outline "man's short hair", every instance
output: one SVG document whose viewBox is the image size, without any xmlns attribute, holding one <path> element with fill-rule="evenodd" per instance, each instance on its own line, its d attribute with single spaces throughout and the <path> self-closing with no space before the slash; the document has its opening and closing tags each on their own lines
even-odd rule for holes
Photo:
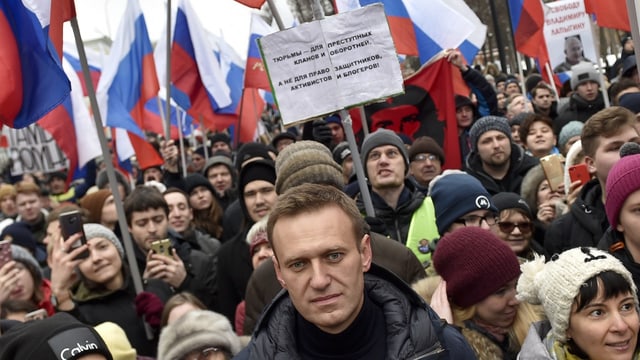
<svg viewBox="0 0 640 360">
<path fill-rule="evenodd" d="M 190 209 L 191 207 L 191 203 L 190 205 L 189 199 L 190 197 L 188 193 L 181 189 L 176 187 L 169 187 L 162 193 L 163 197 L 168 194 L 174 193 L 178 193 L 183 195 L 187 201 L 187 205 Z"/>
<path fill-rule="evenodd" d="M 31 182 L 21 181 L 19 182 L 18 182 L 15 188 L 16 188 L 16 196 L 20 194 L 35 194 L 39 196 L 40 196 L 41 192 L 41 190 L 39 186 Z"/>
<path fill-rule="evenodd" d="M 550 85 L 549 85 L 543 81 L 540 81 L 531 91 L 531 96 L 535 98 L 537 91 L 540 90 L 540 89 L 549 91 L 552 96 L 553 96 L 554 92 Z"/>
<path fill-rule="evenodd" d="M 629 126 L 634 127 L 636 123 L 636 116 L 631 111 L 619 106 L 612 106 L 598 112 L 589 118 L 582 129 L 581 138 L 583 150 L 586 156 L 593 158 L 600 141 L 600 137 L 608 138 L 618 133 L 623 126 Z"/>
<path fill-rule="evenodd" d="M 351 221 L 353 234 L 357 242 L 369 232 L 369 228 L 358 209 L 354 200 L 349 197 L 343 192 L 337 189 L 333 186 L 308 183 L 291 188 L 279 197 L 276 205 L 269 215 L 269 219 L 267 225 L 267 232 L 269 241 L 275 253 L 273 231 L 277 221 L 283 218 L 291 217 L 305 213 L 311 213 L 323 208 L 331 206 L 337 206 L 342 210 Z"/>
<path fill-rule="evenodd" d="M 167 217 L 169 213 L 168 205 L 163 196 L 155 187 L 145 186 L 137 186 L 124 201 L 124 207 L 127 224 L 130 226 L 133 213 L 146 211 L 152 209 L 163 209 Z"/>
</svg>

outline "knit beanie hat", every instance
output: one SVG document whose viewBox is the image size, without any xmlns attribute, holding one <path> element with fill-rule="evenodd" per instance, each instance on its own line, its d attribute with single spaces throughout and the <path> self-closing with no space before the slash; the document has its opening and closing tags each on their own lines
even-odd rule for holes
<svg viewBox="0 0 640 360">
<path fill-rule="evenodd" d="M 37 242 L 28 224 L 24 222 L 20 221 L 21 222 L 15 222 L 5 227 L 0 234 L 0 240 L 10 240 L 13 246 L 14 245 L 20 246 L 26 249 L 31 253 L 35 253 L 37 246 Z"/>
<path fill-rule="evenodd" d="M 627 93 L 622 95 L 619 100 L 619 105 L 629 110 L 635 114 L 640 113 L 640 93 L 635 92 L 633 93 Z M 1 191 L 1 186 L 0 189 Z"/>
<path fill-rule="evenodd" d="M 17 192 L 14 186 L 10 184 L 1 184 L 0 187 L 0 199 L 2 199 L 7 196 L 11 196 L 15 198 L 17 196 Z"/>
<path fill-rule="evenodd" d="M 487 209 L 497 213 L 497 209 L 493 205 L 490 200 L 491 196 L 478 180 L 474 177 L 464 172 L 447 170 L 433 179 L 430 185 L 429 195 L 433 201 L 436 218 L 436 224 L 440 235 L 444 234 L 449 228 L 455 220 L 468 213 L 477 210 Z"/>
<path fill-rule="evenodd" d="M 238 150 L 235 161 L 236 163 L 236 169 L 240 170 L 242 163 L 252 158 L 259 158 L 272 160 L 269 153 L 270 149 L 267 145 L 261 143 L 253 142 L 243 144 Z"/>
<path fill-rule="evenodd" d="M 13 260 L 22 263 L 30 272 L 34 279 L 34 283 L 36 287 L 39 285 L 43 278 L 43 273 L 41 268 L 34 256 L 30 252 L 24 248 L 20 246 L 11 244 L 11 255 Z"/>
<path fill-rule="evenodd" d="M 519 83 L 518 79 L 513 76 L 508 76 L 505 82 L 505 89 L 509 84 L 514 83 L 518 85 L 519 87 Z"/>
<path fill-rule="evenodd" d="M 94 327 L 94 329 L 102 338 L 111 353 L 114 360 L 136 360 L 137 356 L 137 353 L 130 343 L 123 329 L 118 325 L 112 322 L 104 322 Z"/>
<path fill-rule="evenodd" d="M 208 179 L 201 174 L 197 173 L 190 174 L 184 179 L 185 185 L 185 190 L 187 194 L 191 194 L 194 189 L 199 186 L 202 186 L 206 188 L 213 194 L 216 194 L 215 189 Z"/>
<path fill-rule="evenodd" d="M 462 95 L 457 94 L 454 96 L 455 106 L 456 110 L 464 106 L 468 106 L 472 108 L 473 109 L 475 109 L 475 106 L 469 97 Z"/>
<path fill-rule="evenodd" d="M 210 141 L 212 145 L 216 143 L 217 142 L 223 142 L 229 145 L 231 144 L 231 139 L 229 135 L 225 133 L 216 133 L 210 136 Z"/>
<path fill-rule="evenodd" d="M 531 92 L 535 86 L 537 86 L 543 79 L 541 75 L 539 74 L 534 74 L 536 73 L 529 75 L 525 80 L 525 89 L 527 93 L 527 94 L 531 94 Z"/>
<path fill-rule="evenodd" d="M 276 159 L 275 167 L 277 176 L 276 185 L 276 193 L 281 194 L 293 187 L 306 183 L 324 184 L 333 186 L 341 190 L 344 186 L 344 181 L 341 167 L 333 160 L 332 155 L 328 148 L 320 143 L 315 141 L 301 141 L 290 145 L 283 150 Z"/>
<path fill-rule="evenodd" d="M 334 115 L 327 116 L 324 120 L 327 124 L 332 123 L 338 124 L 342 126 L 342 122 L 340 116 L 337 114 L 332 114 Z"/>
<path fill-rule="evenodd" d="M 632 74 L 633 69 L 637 68 L 636 63 L 637 65 L 637 62 L 635 56 L 628 56 L 623 60 L 623 64 L 621 73 L 620 77 L 623 78 L 630 78 Z"/>
<path fill-rule="evenodd" d="M 241 170 L 239 178 L 239 193 L 241 197 L 247 184 L 256 180 L 263 180 L 275 185 L 276 183 L 276 172 L 274 162 L 270 160 L 256 160 L 248 163 Z"/>
<path fill-rule="evenodd" d="M 250 252 L 248 253 L 252 256 L 256 247 L 260 245 L 268 242 L 268 239 L 266 229 L 267 223 L 269 216 L 267 215 L 254 224 L 250 229 L 247 234 L 246 240 L 250 247 Z"/>
<path fill-rule="evenodd" d="M 422 136 L 416 139 L 412 145 L 409 149 L 408 154 L 409 160 L 412 161 L 418 153 L 419 154 L 428 153 L 437 156 L 442 164 L 444 164 L 445 157 L 444 152 L 442 148 L 433 138 L 426 136 Z"/>
<path fill-rule="evenodd" d="M 527 117 L 532 116 L 536 115 L 535 114 L 530 112 L 522 112 L 508 120 L 510 126 L 521 125 Z"/>
<path fill-rule="evenodd" d="M 207 347 L 218 347 L 223 348 L 235 355 L 242 350 L 242 346 L 239 339 L 232 329 L 229 320 L 223 315 L 207 310 L 194 310 L 185 314 L 175 322 L 165 327 L 162 331 L 159 339 L 158 348 L 158 360 L 168 360 L 179 359 L 191 351 Z"/>
<path fill-rule="evenodd" d="M 470 139 L 473 149 L 472 151 L 476 152 L 478 147 L 477 143 L 480 137 L 485 133 L 489 131 L 494 130 L 499 131 L 505 134 L 511 142 L 511 131 L 508 119 L 501 117 L 490 115 L 489 116 L 485 116 L 479 119 L 471 126 L 469 134 Z"/>
<path fill-rule="evenodd" d="M 571 138 L 576 136 L 580 136 L 583 128 L 584 124 L 583 122 L 574 120 L 569 122 L 563 126 L 559 134 L 558 139 L 558 144 L 560 149 L 563 149 L 567 143 Z"/>
<path fill-rule="evenodd" d="M 531 209 L 525 200 L 519 195 L 515 193 L 507 192 L 502 192 L 495 194 L 492 198 L 492 202 L 499 212 L 508 209 L 518 209 L 523 211 L 528 217 L 531 221 L 533 219 L 533 215 Z"/>
<path fill-rule="evenodd" d="M 433 263 L 436 271 L 446 282 L 447 294 L 453 304 L 463 308 L 469 307 L 478 303 L 501 288 L 508 282 L 518 277 L 520 273 L 519 263 L 517 257 L 507 244 L 490 231 L 477 227 L 464 227 L 446 235 L 439 240 L 433 259 Z"/>
<path fill-rule="evenodd" d="M 340 165 L 344 162 L 347 157 L 351 155 L 351 151 L 348 143 L 346 142 L 341 142 L 334 147 L 332 154 L 333 154 L 333 158 L 336 163 Z"/>
<path fill-rule="evenodd" d="M 106 239 L 113 243 L 117 250 L 121 258 L 124 258 L 125 254 L 123 247 L 120 241 L 115 234 L 111 230 L 104 226 L 100 224 L 94 223 L 88 223 L 83 225 L 83 228 L 86 239 L 88 241 L 94 238 L 98 238 L 98 237 Z"/>
<path fill-rule="evenodd" d="M 86 195 L 80 200 L 80 206 L 88 211 L 88 222 L 93 223 L 100 223 L 102 212 L 103 207 L 106 200 L 111 194 L 111 190 L 107 189 L 103 189 Z"/>
<path fill-rule="evenodd" d="M 600 84 L 600 76 L 591 63 L 583 61 L 571 67 L 572 74 L 570 80 L 571 90 L 576 90 L 579 85 L 588 81 L 592 81 Z"/>
<path fill-rule="evenodd" d="M 288 139 L 292 140 L 294 143 L 297 140 L 295 135 L 287 131 L 283 131 L 285 132 L 282 132 L 277 135 L 272 139 L 271 144 L 274 148 L 277 148 L 277 145 L 281 140 Z"/>
<path fill-rule="evenodd" d="M 619 217 L 620 211 L 626 199 L 634 192 L 640 189 L 640 154 L 635 154 L 622 157 L 611 169 L 607 177 L 606 186 L 606 196 L 605 211 L 611 228 L 615 230 L 619 222 Z"/>
<path fill-rule="evenodd" d="M 208 170 L 212 167 L 216 165 L 223 165 L 227 166 L 233 177 L 234 171 L 233 163 L 231 159 L 228 155 L 224 154 L 217 153 L 208 159 L 202 171 L 202 175 L 206 177 Z"/>
<path fill-rule="evenodd" d="M 0 335 L 0 360 L 26 359 L 51 360 L 74 360 L 90 354 L 100 354 L 109 360 L 114 360 L 101 336 L 91 327 L 82 323 L 67 313 L 60 312 L 46 319 L 28 322 L 15 326 L 9 331 Z"/>
<path fill-rule="evenodd" d="M 566 341 L 566 333 L 569 323 L 572 305 L 581 287 L 586 281 L 599 274 L 606 271 L 612 271 L 621 275 L 630 285 L 637 307 L 636 287 L 630 274 L 621 262 L 611 255 L 595 248 L 581 247 L 571 249 L 559 254 L 552 255 L 550 262 L 544 263 L 544 257 L 538 256 L 533 260 L 521 265 L 522 274 L 517 285 L 518 299 L 533 304 L 541 304 L 552 326 L 552 333 L 555 338 L 562 342 Z"/>
<path fill-rule="evenodd" d="M 365 176 L 368 176 L 366 164 L 369 153 L 375 148 L 385 145 L 392 145 L 398 148 L 405 161 L 405 175 L 408 171 L 409 165 L 409 161 L 407 152 L 403 142 L 399 136 L 394 132 L 387 129 L 381 128 L 365 137 L 361 147 L 361 160 L 364 167 Z"/>
<path fill-rule="evenodd" d="M 205 147 L 203 146 L 199 146 L 194 150 L 194 154 L 197 154 L 201 156 L 201 157 L 205 157 Z"/>
</svg>

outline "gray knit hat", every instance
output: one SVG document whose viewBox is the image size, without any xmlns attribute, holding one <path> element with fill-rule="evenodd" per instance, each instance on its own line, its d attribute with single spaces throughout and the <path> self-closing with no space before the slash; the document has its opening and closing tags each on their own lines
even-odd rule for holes
<svg viewBox="0 0 640 360">
<path fill-rule="evenodd" d="M 85 235 L 87 241 L 88 241 L 94 238 L 98 238 L 98 237 L 106 239 L 113 243 L 122 259 L 125 255 L 123 247 L 120 241 L 115 234 L 111 230 L 100 224 L 91 223 L 83 224 L 83 228 Z"/>
<path fill-rule="evenodd" d="M 39 286 L 39 281 L 35 278 L 39 276 L 39 280 L 42 280 L 43 276 L 42 270 L 35 258 L 27 249 L 21 246 L 17 245 L 11 245 L 11 251 L 12 259 L 19 262 L 28 267 L 34 278 L 36 281 L 36 286 Z"/>
<path fill-rule="evenodd" d="M 293 187 L 306 183 L 312 183 L 330 185 L 342 190 L 344 186 L 344 181 L 341 167 L 334 161 L 331 153 L 327 147 L 316 141 L 299 141 L 288 146 L 281 151 L 276 159 L 275 167 L 277 176 L 276 181 L 276 193 L 281 194 Z"/>
<path fill-rule="evenodd" d="M 571 71 L 572 73 L 570 81 L 571 89 L 574 90 L 581 84 L 588 81 L 592 81 L 600 84 L 600 74 L 597 72 L 592 64 L 588 62 L 581 62 L 571 67 Z"/>
<path fill-rule="evenodd" d="M 490 116 L 485 116 L 477 120 L 472 126 L 469 133 L 470 140 L 473 148 L 472 151 L 477 152 L 477 143 L 480 137 L 485 133 L 489 131 L 494 130 L 499 131 L 503 133 L 511 140 L 511 131 L 509 123 L 507 118 L 496 116 L 488 115 Z"/>
<path fill-rule="evenodd" d="M 361 147 L 361 160 L 364 167 L 365 176 L 368 176 L 366 166 L 367 159 L 369 154 L 374 148 L 385 145 L 392 145 L 398 148 L 405 161 L 405 175 L 408 171 L 409 167 L 409 161 L 406 148 L 401 138 L 393 131 L 381 128 L 365 137 Z"/>
<path fill-rule="evenodd" d="M 558 144 L 560 149 L 563 149 L 568 141 L 575 136 L 580 136 L 583 128 L 584 124 L 583 122 L 574 120 L 569 122 L 563 126 L 559 134 L 558 139 Z"/>
<path fill-rule="evenodd" d="M 572 305 L 583 284 L 593 277 L 603 272 L 612 271 L 621 275 L 630 285 L 637 306 L 636 288 L 631 275 L 621 262 L 610 254 L 594 248 L 581 247 L 571 249 L 559 254 L 552 256 L 550 261 L 544 263 L 544 257 L 538 256 L 532 261 L 527 262 L 521 265 L 522 274 L 518 281 L 517 287 L 518 299 L 533 304 L 541 304 L 551 324 L 554 337 L 562 342 L 566 342 L 566 333 L 569 323 Z"/>
<path fill-rule="evenodd" d="M 194 310 L 185 314 L 175 322 L 165 327 L 162 331 L 159 339 L 158 348 L 158 360 L 171 360 L 181 358 L 191 351 L 208 347 L 218 347 L 223 348 L 235 355 L 242 350 L 242 345 L 238 337 L 234 332 L 228 319 L 223 315 L 207 310 Z"/>
<path fill-rule="evenodd" d="M 206 163 L 202 170 L 202 175 L 207 177 L 207 173 L 209 169 L 213 166 L 218 165 L 223 165 L 227 166 L 229 170 L 232 175 L 234 174 L 234 169 L 232 161 L 230 157 L 226 155 L 215 155 L 210 157 Z"/>
</svg>

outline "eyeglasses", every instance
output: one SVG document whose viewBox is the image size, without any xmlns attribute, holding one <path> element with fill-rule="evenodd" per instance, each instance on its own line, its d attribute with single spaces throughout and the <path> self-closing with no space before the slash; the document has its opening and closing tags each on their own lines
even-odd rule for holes
<svg viewBox="0 0 640 360">
<path fill-rule="evenodd" d="M 533 230 L 533 224 L 530 222 L 517 223 L 511 222 L 498 222 L 499 229 L 504 233 L 508 234 L 512 232 L 517 226 L 518 228 L 522 234 L 528 234 L 532 232 Z"/>
<path fill-rule="evenodd" d="M 414 162 L 423 162 L 427 160 L 428 160 L 431 162 L 433 162 L 440 159 L 435 155 L 431 154 L 417 154 L 413 159 Z"/>
<path fill-rule="evenodd" d="M 486 222 L 490 226 L 494 226 L 497 222 L 497 218 L 492 213 L 488 215 L 482 216 L 475 215 L 471 215 L 455 220 L 454 223 L 462 224 L 466 227 L 471 226 L 479 227 L 482 225 L 482 221 Z"/>
<path fill-rule="evenodd" d="M 209 347 L 201 350 L 197 353 L 193 353 L 183 358 L 183 360 L 205 360 L 209 359 L 211 355 L 216 355 L 214 354 L 222 353 L 226 355 L 231 356 L 230 352 L 223 348 L 215 347 Z"/>
<path fill-rule="evenodd" d="M 395 149 L 389 149 L 383 152 L 385 154 L 387 158 L 392 159 L 396 158 L 396 157 L 400 156 L 400 154 L 399 150 Z M 380 151 L 375 150 L 371 151 L 368 157 L 369 162 L 370 161 L 375 161 L 380 159 L 382 155 L 381 151 Z"/>
</svg>

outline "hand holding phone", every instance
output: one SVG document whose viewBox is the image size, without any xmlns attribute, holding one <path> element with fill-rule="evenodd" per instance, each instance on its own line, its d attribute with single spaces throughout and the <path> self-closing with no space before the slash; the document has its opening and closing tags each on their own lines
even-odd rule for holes
<svg viewBox="0 0 640 360">
<path fill-rule="evenodd" d="M 71 249 L 68 249 L 67 252 L 77 248 L 87 243 L 86 237 L 84 233 L 82 216 L 80 212 L 76 210 L 60 214 L 59 220 L 61 231 L 62 236 L 64 240 L 68 239 L 72 235 L 77 233 L 81 233 L 82 235 L 79 240 L 72 244 Z M 87 250 L 79 254 L 75 259 L 83 259 L 89 257 L 89 251 Z"/>
<path fill-rule="evenodd" d="M 540 159 L 541 165 L 546 178 L 552 191 L 557 192 L 564 183 L 564 170 L 561 156 L 556 154 L 552 155 L 548 155 Z"/>
<path fill-rule="evenodd" d="M 572 183 L 578 181 L 583 185 L 591 179 L 591 175 L 590 175 L 586 163 L 581 163 L 569 167 L 568 172 Z"/>
<path fill-rule="evenodd" d="M 11 247 L 11 241 L 7 240 L 2 240 L 4 241 L 0 241 L 0 267 L 1 269 L 4 265 L 12 260 Z"/>
<path fill-rule="evenodd" d="M 151 244 L 151 248 L 154 253 L 157 254 L 169 257 L 172 257 L 172 249 L 170 240 L 167 238 L 168 239 L 157 240 L 152 242 Z"/>
<path fill-rule="evenodd" d="M 41 320 L 46 319 L 48 315 L 45 309 L 39 309 L 34 311 L 30 312 L 25 315 L 25 322 L 36 320 Z"/>
</svg>

